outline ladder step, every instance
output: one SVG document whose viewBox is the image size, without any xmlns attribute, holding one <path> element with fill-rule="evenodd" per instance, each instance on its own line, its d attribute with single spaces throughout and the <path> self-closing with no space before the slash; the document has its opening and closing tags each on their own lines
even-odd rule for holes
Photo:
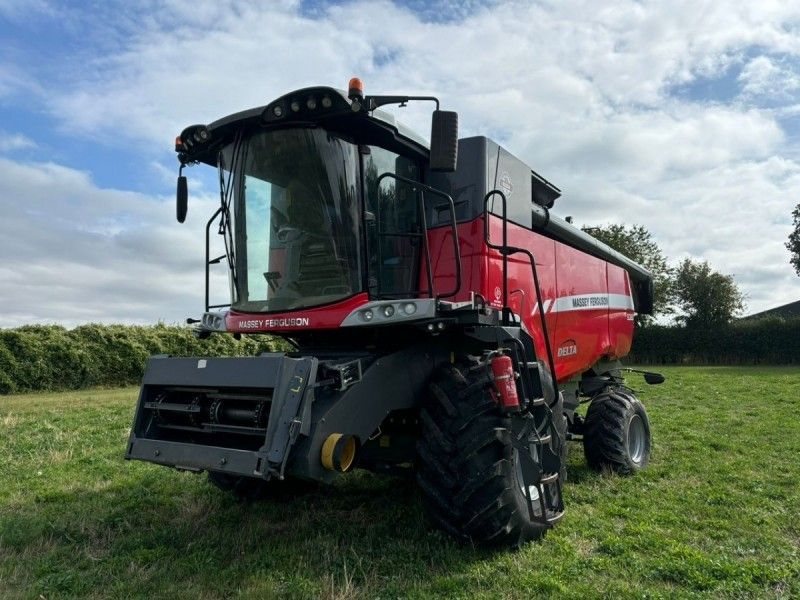
<svg viewBox="0 0 800 600">
<path fill-rule="evenodd" d="M 556 472 L 543 476 L 540 481 L 540 484 L 545 485 L 553 483 L 557 481 L 560 475 Z"/>
<path fill-rule="evenodd" d="M 538 439 L 534 439 L 530 440 L 532 444 L 542 445 L 550 443 L 550 442 L 552 438 L 551 434 L 546 434 L 548 435 L 542 436 Z"/>
<path fill-rule="evenodd" d="M 565 515 L 565 511 L 561 511 L 551 516 L 546 519 L 548 525 L 553 525 L 560 521 L 564 516 Z"/>
<path fill-rule="evenodd" d="M 541 398 L 536 398 L 531 400 L 529 406 L 533 407 L 542 406 L 546 403 L 545 399 L 540 397 Z"/>
</svg>

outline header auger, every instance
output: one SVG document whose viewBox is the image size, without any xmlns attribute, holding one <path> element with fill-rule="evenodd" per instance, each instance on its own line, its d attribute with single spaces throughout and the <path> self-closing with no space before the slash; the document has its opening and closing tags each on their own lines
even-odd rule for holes
<svg viewBox="0 0 800 600">
<path fill-rule="evenodd" d="M 361 81 L 353 79 L 347 93 L 326 87 L 304 88 L 206 125 L 188 126 L 175 141 L 179 162 L 177 218 L 183 222 L 187 209 L 186 165 L 203 164 L 219 169 L 221 202 L 206 226 L 206 304 L 197 335 L 267 333 L 287 338 L 297 350 L 248 358 L 151 358 L 144 378 L 126 457 L 194 471 L 207 471 L 213 484 L 243 497 L 255 497 L 294 481 L 328 482 L 354 467 L 416 477 L 431 521 L 454 536 L 487 545 L 513 546 L 539 537 L 563 516 L 566 440 L 582 440 L 591 466 L 631 474 L 648 464 L 651 434 L 645 409 L 623 382 L 619 360 L 630 351 L 636 312 L 651 312 L 653 279 L 647 270 L 549 212 L 561 191 L 486 136 L 458 139 L 457 113 L 440 110 L 436 97 L 364 95 Z M 377 108 L 414 101 L 435 101 L 430 144 Z M 209 270 L 223 264 L 230 282 L 230 303 L 211 305 Z M 211 230 L 223 238 L 224 254 L 212 256 Z M 575 411 L 581 402 L 590 402 L 585 420 Z"/>
</svg>

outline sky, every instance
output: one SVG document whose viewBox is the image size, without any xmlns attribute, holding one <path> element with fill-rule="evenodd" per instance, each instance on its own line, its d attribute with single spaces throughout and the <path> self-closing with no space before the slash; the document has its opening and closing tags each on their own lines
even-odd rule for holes
<svg viewBox="0 0 800 600">
<path fill-rule="evenodd" d="M 791 228 L 791 211 L 800 200 L 800 2 L 647 1 L 458 2 L 451 0 L 318 2 L 287 0 L 256 2 L 167 0 L 56 2 L 45 0 L 0 0 L 0 328 L 33 323 L 81 324 L 86 322 L 175 323 L 203 312 L 204 226 L 218 202 L 213 177 L 190 168 L 190 215 L 182 226 L 175 221 L 175 137 L 187 124 L 206 123 L 236 111 L 265 104 L 288 91 L 316 84 L 344 88 L 350 77 L 361 76 L 369 93 L 437 95 L 446 109 L 458 111 L 462 137 L 487 134 L 564 191 L 553 212 L 586 225 L 617 223 L 645 225 L 673 264 L 685 258 L 708 261 L 714 269 L 733 276 L 747 297 L 748 313 L 800 299 L 800 279 L 793 273 L 784 244 Z M 429 129 L 429 107 L 396 109 L 396 116 L 425 135 Z M 216 290 L 219 302 L 227 292 L 223 283 Z"/>
</svg>

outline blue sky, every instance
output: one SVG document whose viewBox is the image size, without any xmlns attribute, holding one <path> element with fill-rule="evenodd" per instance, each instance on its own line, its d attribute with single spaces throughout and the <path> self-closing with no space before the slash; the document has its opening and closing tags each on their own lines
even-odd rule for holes
<svg viewBox="0 0 800 600">
<path fill-rule="evenodd" d="M 343 87 L 350 76 L 360 75 L 372 91 L 435 94 L 460 114 L 462 135 L 485 134 L 494 137 L 565 191 L 555 210 L 581 223 L 636 222 L 649 228 L 674 263 L 685 257 L 709 260 L 714 268 L 735 275 L 753 312 L 800 298 L 800 280 L 792 273 L 785 247 L 791 210 L 800 199 L 800 5 L 770 1 L 732 9 L 727 2 L 408 2 L 250 2 L 67 2 L 0 0 L 0 217 L 4 222 L 0 273 L 1 327 L 29 322 L 176 321 L 201 309 L 202 226 L 214 203 L 213 179 L 192 172 L 190 218 L 182 228 L 174 222 L 173 194 L 176 165 L 171 143 L 182 127 L 263 103 L 292 89 L 317 84 Z M 425 133 L 427 109 L 408 108 L 398 116 Z"/>
</svg>

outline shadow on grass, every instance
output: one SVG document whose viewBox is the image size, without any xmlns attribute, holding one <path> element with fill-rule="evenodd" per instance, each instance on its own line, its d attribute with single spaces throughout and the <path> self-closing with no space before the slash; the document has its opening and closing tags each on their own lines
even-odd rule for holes
<svg viewBox="0 0 800 600">
<path fill-rule="evenodd" d="M 567 485 L 585 483 L 586 481 L 595 479 L 598 477 L 598 473 L 584 463 L 578 464 L 570 464 L 567 473 Z"/>
<path fill-rule="evenodd" d="M 49 598 L 52 594 L 101 595 L 112 588 L 117 595 L 152 593 L 161 594 L 176 582 L 197 590 L 210 590 L 224 597 L 243 588 L 300 597 L 335 596 L 347 587 L 371 590 L 378 584 L 408 591 L 409 582 L 432 581 L 438 576 L 466 577 L 472 563 L 494 553 L 465 546 L 434 530 L 424 518 L 416 486 L 410 481 L 359 473 L 345 477 L 339 484 L 303 494 L 245 503 L 212 486 L 206 477 L 137 467 L 136 474 L 97 489 L 56 489 L 16 505 L 13 516 L 0 513 L 0 542 L 30 590 Z"/>
</svg>

